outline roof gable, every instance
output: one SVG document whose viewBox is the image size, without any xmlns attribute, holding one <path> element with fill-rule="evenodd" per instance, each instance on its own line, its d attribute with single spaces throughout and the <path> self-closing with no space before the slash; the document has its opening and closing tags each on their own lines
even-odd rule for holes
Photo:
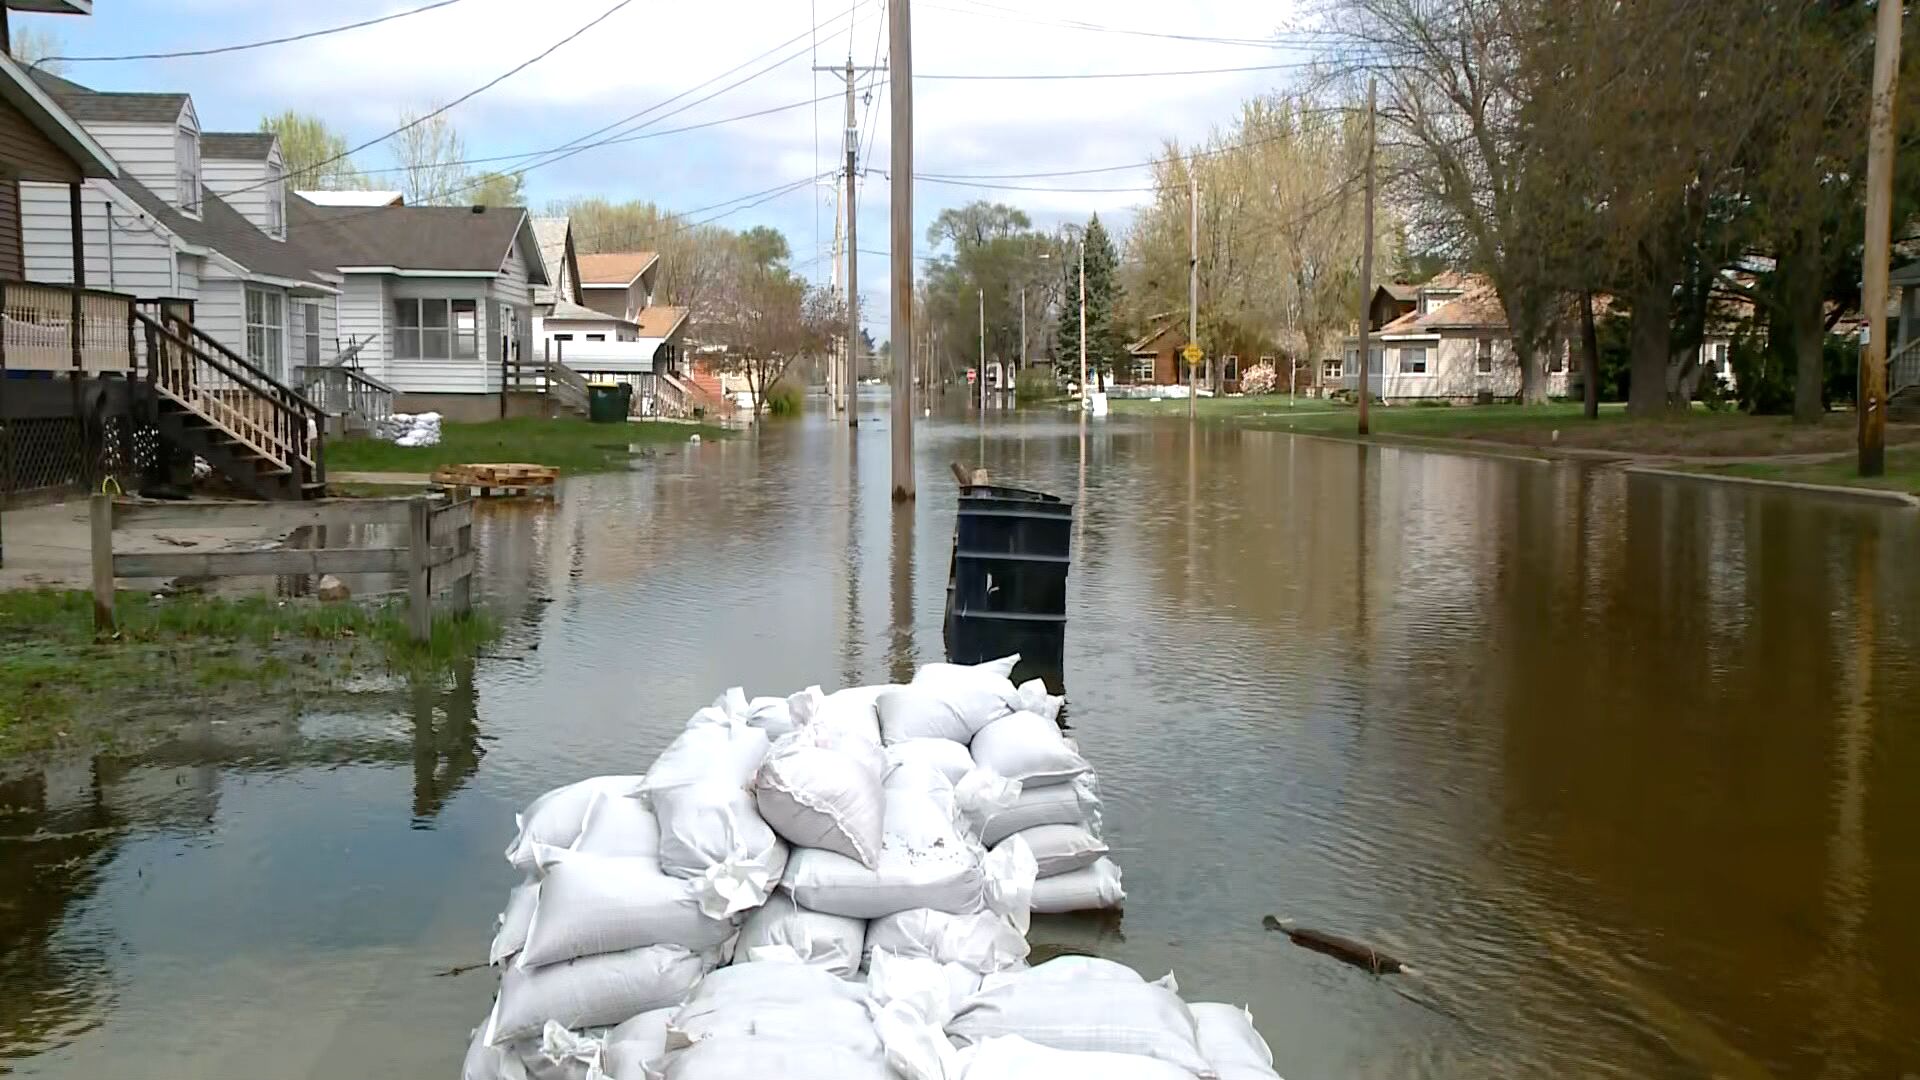
<svg viewBox="0 0 1920 1080">
<path fill-rule="evenodd" d="M 55 98 L 47 89 L 9 56 L 0 52 L 0 94 L 63 153 L 78 166 L 83 176 L 109 178 L 119 175 L 119 167 L 104 149 Z"/>
<path fill-rule="evenodd" d="M 276 156 L 277 136 L 270 132 L 205 132 L 200 135 L 202 159 L 254 161 L 272 161 Z"/>
<path fill-rule="evenodd" d="M 331 266 L 372 271 L 405 272 L 445 271 L 450 273 L 498 275 L 518 238 L 529 263 L 529 275 L 537 284 L 545 278 L 525 211 L 519 207 L 487 208 L 426 206 L 322 207 L 296 194 L 288 199 L 289 222 L 310 238 L 303 241 Z"/>
<path fill-rule="evenodd" d="M 189 95 L 176 93 L 100 92 L 36 68 L 31 74 L 34 80 L 72 116 L 82 122 L 177 124 L 185 113 L 198 130 Z"/>
<path fill-rule="evenodd" d="M 628 288 L 659 260 L 657 253 L 645 251 L 581 254 L 578 259 L 581 286 L 592 288 Z"/>
</svg>

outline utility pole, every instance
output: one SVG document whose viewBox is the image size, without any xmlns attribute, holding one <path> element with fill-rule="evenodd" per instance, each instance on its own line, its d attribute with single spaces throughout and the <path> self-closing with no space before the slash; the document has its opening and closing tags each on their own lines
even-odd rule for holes
<svg viewBox="0 0 1920 1080">
<path fill-rule="evenodd" d="M 1858 472 L 1865 478 L 1884 474 L 1888 348 L 1885 316 L 1889 285 L 1890 225 L 1895 143 L 1894 110 L 1900 52 L 1901 20 L 1905 5 L 1881 0 L 1877 14 L 1868 164 L 1863 277 L 1863 305 L 1868 321 L 1868 342 L 1861 358 L 1858 399 Z"/>
<path fill-rule="evenodd" d="M 913 173 L 912 74 L 909 0 L 890 0 L 891 125 L 891 213 L 892 325 L 894 342 L 906 340 L 907 357 L 894 356 L 891 405 L 893 501 L 915 499 L 912 422 L 914 274 L 913 243 Z"/>
<path fill-rule="evenodd" d="M 1197 345 L 1198 263 L 1198 198 L 1197 175 L 1190 163 L 1190 253 L 1189 298 L 1189 345 Z M 1190 423 L 1195 420 L 1197 407 L 1197 365 L 1189 360 L 1187 364 L 1189 391 L 1188 397 Z"/>
<path fill-rule="evenodd" d="M 1360 280 L 1358 403 L 1358 435 L 1367 436 L 1370 430 L 1369 413 L 1370 399 L 1369 376 L 1371 351 L 1370 328 L 1374 227 L 1375 80 L 1370 78 L 1367 111 L 1367 143 L 1365 167 L 1365 189 L 1363 219 L 1363 249 Z"/>
<path fill-rule="evenodd" d="M 1026 287 L 1022 286 L 1020 294 L 1021 327 L 1020 340 L 1020 354 L 1018 360 L 1018 370 L 1024 370 L 1027 365 L 1027 353 L 1028 347 L 1027 326 Z"/>
<path fill-rule="evenodd" d="M 987 400 L 986 391 L 986 349 L 984 333 L 984 289 L 979 289 L 979 362 L 977 370 L 977 379 L 979 387 L 979 402 L 982 420 L 984 421 Z"/>
<path fill-rule="evenodd" d="M 844 260 L 843 238 L 844 221 L 839 189 L 837 183 L 834 187 L 836 217 L 834 227 L 831 280 L 831 290 L 837 295 L 842 285 Z M 826 388 L 829 417 L 837 416 L 840 405 L 839 396 L 842 384 L 839 376 L 841 361 L 840 349 L 829 348 L 826 360 Z"/>
<path fill-rule="evenodd" d="M 850 426 L 858 426 L 857 386 L 860 334 L 856 191 L 857 177 L 858 132 L 856 118 L 856 74 L 884 70 L 877 67 L 855 67 L 850 54 L 843 67 L 816 66 L 813 70 L 830 72 L 843 77 L 846 85 L 845 151 L 846 155 L 844 204 L 845 208 L 848 328 L 844 370 L 840 373 L 844 390 L 843 406 Z"/>
<path fill-rule="evenodd" d="M 1087 339 L 1085 254 L 1086 240 L 1084 231 L 1081 236 L 1079 258 L 1079 313 L 1080 393 L 1083 420 L 1091 404 L 1088 385 L 1088 348 Z"/>
</svg>

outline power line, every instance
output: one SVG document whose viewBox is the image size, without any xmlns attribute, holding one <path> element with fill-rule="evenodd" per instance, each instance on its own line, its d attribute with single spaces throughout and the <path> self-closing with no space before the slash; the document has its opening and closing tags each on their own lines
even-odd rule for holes
<svg viewBox="0 0 1920 1080">
<path fill-rule="evenodd" d="M 1164 157 L 1122 164 L 1079 169 L 995 174 L 915 173 L 916 180 L 941 181 L 1042 179 L 1092 175 L 1151 167 L 1160 163 Z M 1208 150 L 1194 151 L 1184 156 L 1192 158 L 1211 157 L 1325 131 L 1329 125 L 1299 128 L 1257 139 Z M 1295 115 L 1302 116 L 1313 115 L 1336 116 L 1356 111 L 1347 107 L 1336 107 L 1296 110 Z"/>
<path fill-rule="evenodd" d="M 1242 38 L 1207 35 L 1183 34 L 1116 27 L 1076 20 L 1047 19 L 1035 18 L 1013 9 L 973 1 L 977 7 L 954 7 L 937 3 L 926 5 L 942 10 L 979 17 L 1111 34 L 1187 42 L 1269 48 L 1307 49 L 1313 46 L 1288 44 L 1277 39 Z"/>
<path fill-rule="evenodd" d="M 1089 193 L 1144 193 L 1159 190 L 1154 186 L 1116 187 L 1045 187 L 974 181 L 915 174 L 915 181 L 945 185 L 983 189 L 1034 192 Z M 890 174 L 881 174 L 890 179 Z"/>
<path fill-rule="evenodd" d="M 1318 65 L 1317 61 L 1291 63 L 1177 70 L 1155 70 L 1090 73 L 979 74 L 915 74 L 915 80 L 966 81 L 1032 81 L 1121 79 L 1229 74 L 1312 68 Z"/>
<path fill-rule="evenodd" d="M 132 61 L 197 57 L 243 51 L 313 39 L 371 26 L 449 6 L 461 0 L 436 0 L 422 6 L 348 24 L 281 37 L 250 42 L 191 50 L 136 54 L 85 56 L 58 56 L 43 58 L 30 66 L 37 68 L 49 62 L 69 62 L 74 63 Z"/>
</svg>

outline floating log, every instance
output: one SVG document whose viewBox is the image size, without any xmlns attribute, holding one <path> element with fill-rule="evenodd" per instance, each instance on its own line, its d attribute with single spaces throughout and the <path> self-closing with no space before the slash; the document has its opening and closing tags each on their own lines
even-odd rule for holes
<svg viewBox="0 0 1920 1080">
<path fill-rule="evenodd" d="M 1398 959 L 1371 946 L 1347 937 L 1318 929 L 1299 927 L 1290 919 L 1280 919 L 1272 915 L 1263 916 L 1262 924 L 1267 930 L 1285 933 L 1293 944 L 1319 952 L 1368 971 L 1374 975 L 1391 974 L 1418 974 L 1415 970 Z"/>
</svg>

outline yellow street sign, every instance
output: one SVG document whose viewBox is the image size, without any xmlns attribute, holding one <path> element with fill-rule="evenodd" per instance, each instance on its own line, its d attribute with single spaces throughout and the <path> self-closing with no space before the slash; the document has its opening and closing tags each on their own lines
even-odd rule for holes
<svg viewBox="0 0 1920 1080">
<path fill-rule="evenodd" d="M 1182 351 L 1182 356 L 1188 363 L 1197 365 L 1204 358 L 1204 351 L 1196 344 L 1189 343 Z"/>
</svg>

